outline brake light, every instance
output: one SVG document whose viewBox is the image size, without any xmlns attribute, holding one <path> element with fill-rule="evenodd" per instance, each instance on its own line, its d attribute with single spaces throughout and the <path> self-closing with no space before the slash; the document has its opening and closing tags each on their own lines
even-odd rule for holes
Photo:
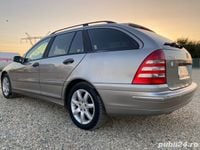
<svg viewBox="0 0 200 150">
<path fill-rule="evenodd" d="M 147 85 L 156 84 L 165 84 L 166 82 L 166 61 L 165 56 L 163 50 L 156 50 L 153 52 L 148 56 L 145 59 L 138 69 L 136 74 L 132 82 L 132 84 L 149 84 Z"/>
</svg>

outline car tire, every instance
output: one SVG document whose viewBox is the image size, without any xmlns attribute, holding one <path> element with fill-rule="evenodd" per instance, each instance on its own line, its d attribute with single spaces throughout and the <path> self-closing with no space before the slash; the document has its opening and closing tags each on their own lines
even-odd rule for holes
<svg viewBox="0 0 200 150">
<path fill-rule="evenodd" d="M 73 86 L 69 93 L 68 97 L 67 98 L 67 107 L 69 111 L 70 116 L 74 124 L 78 127 L 85 130 L 89 130 L 94 129 L 99 127 L 105 122 L 106 118 L 105 108 L 104 107 L 101 99 L 98 95 L 95 89 L 89 84 L 85 82 L 81 82 Z"/>
<path fill-rule="evenodd" d="M 1 87 L 3 96 L 8 99 L 15 97 L 15 95 L 12 91 L 12 88 L 10 79 L 8 75 L 9 74 L 4 74 L 1 81 Z"/>
</svg>

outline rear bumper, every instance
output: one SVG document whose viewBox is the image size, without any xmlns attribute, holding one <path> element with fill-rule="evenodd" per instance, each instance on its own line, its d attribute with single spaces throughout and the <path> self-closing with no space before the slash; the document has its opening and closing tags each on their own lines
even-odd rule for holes
<svg viewBox="0 0 200 150">
<path fill-rule="evenodd" d="M 152 91 L 143 92 L 139 91 L 135 92 L 134 87 L 132 91 L 130 86 L 128 89 L 123 87 L 113 88 L 113 86 L 109 88 L 109 85 L 95 85 L 104 103 L 106 111 L 109 114 L 142 114 L 146 115 L 163 114 L 172 112 L 182 107 L 188 103 L 192 100 L 192 97 L 197 87 L 197 84 L 193 82 L 192 84 L 187 87 L 181 89 L 175 90 L 168 90 L 156 92 L 153 88 Z"/>
</svg>

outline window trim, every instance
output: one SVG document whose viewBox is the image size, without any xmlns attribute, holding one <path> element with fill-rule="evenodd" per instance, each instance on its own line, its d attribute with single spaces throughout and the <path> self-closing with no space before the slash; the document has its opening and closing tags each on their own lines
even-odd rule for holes
<svg viewBox="0 0 200 150">
<path fill-rule="evenodd" d="M 55 36 L 54 36 L 52 37 L 51 37 L 50 41 L 45 52 L 43 56 L 43 59 L 47 57 L 48 57 L 48 53 L 55 39 Z"/>
<path fill-rule="evenodd" d="M 73 32 L 77 33 L 75 32 L 81 31 L 82 33 L 83 42 L 84 48 L 84 52 L 82 53 L 77 53 L 80 54 L 91 53 L 108 52 L 112 52 L 112 51 L 106 50 L 102 50 L 94 51 L 92 47 L 91 41 L 89 35 L 88 30 L 97 29 L 111 29 L 119 31 L 125 34 L 131 38 L 133 38 L 137 43 L 139 47 L 138 49 L 134 49 L 134 50 L 138 50 L 142 48 L 143 46 L 143 41 L 127 30 L 124 29 L 119 27 L 115 27 L 109 26 L 111 27 L 95 27 L 83 29 L 75 30 L 68 32 L 62 32 L 53 36 L 50 36 L 43 39 L 39 41 L 33 46 L 24 54 L 24 59 L 30 51 L 41 42 L 49 38 L 50 40 L 48 44 L 42 57 L 43 58 L 32 60 L 26 61 L 29 62 L 35 61 L 48 58 L 64 56 L 69 55 L 78 55 L 76 54 L 68 54 L 54 56 L 48 57 L 48 54 L 53 43 L 55 38 L 60 35 L 69 33 Z M 128 33 L 132 35 L 135 37 L 136 38 L 134 38 L 127 34 Z M 115 51 L 125 51 L 123 50 L 113 50 L 113 53 Z M 125 33 L 126 31 L 127 33 Z"/>
<path fill-rule="evenodd" d="M 138 46 L 138 48 L 134 49 L 124 49 L 127 50 L 137 50 L 141 49 L 140 44 L 139 42 L 138 44 L 138 41 L 134 39 L 134 38 L 127 34 L 128 33 L 123 32 L 121 28 L 119 29 L 114 28 L 110 27 L 98 27 L 96 28 L 97 27 L 93 28 L 86 29 L 87 34 L 88 38 L 87 41 L 90 45 L 91 51 L 92 53 L 107 52 L 121 51 L 125 51 L 123 50 L 94 50 L 92 46 L 92 42 L 90 37 L 89 34 L 89 30 L 100 29 L 107 29 L 114 30 L 124 33 L 122 34 L 126 34 L 129 38 L 133 39 L 137 44 Z"/>
<path fill-rule="evenodd" d="M 83 44 L 84 52 L 80 53 L 69 54 L 69 50 L 71 47 L 73 41 L 78 31 L 79 32 L 80 31 L 82 34 L 82 39 L 83 39 L 85 39 L 84 38 L 83 31 L 85 30 L 76 30 L 77 31 L 65 32 L 61 34 L 56 35 L 52 38 L 55 38 L 53 39 L 51 44 L 47 50 L 45 57 L 42 59 L 51 58 L 58 57 L 72 55 L 84 54 L 87 53 L 87 50 L 85 50 L 85 44 L 84 40 L 83 41 Z M 54 41 L 57 36 L 65 34 L 71 33 L 74 32 L 74 34 L 70 43 L 69 48 L 67 51 L 67 52 L 68 53 L 59 55 L 51 56 L 49 57 L 48 55 L 51 48 L 51 46 L 52 46 Z"/>
<path fill-rule="evenodd" d="M 90 53 L 92 53 L 93 52 L 92 47 L 92 46 L 89 35 L 87 30 L 83 30 L 82 34 L 83 32 L 83 40 L 85 52 Z"/>
</svg>

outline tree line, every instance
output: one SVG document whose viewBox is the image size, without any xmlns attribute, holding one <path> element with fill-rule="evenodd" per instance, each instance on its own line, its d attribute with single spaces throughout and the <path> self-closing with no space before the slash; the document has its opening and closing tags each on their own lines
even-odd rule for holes
<svg viewBox="0 0 200 150">
<path fill-rule="evenodd" d="M 200 58 L 200 41 L 194 41 L 190 40 L 187 38 L 178 38 L 176 42 L 181 45 L 189 51 L 193 59 L 194 58 Z"/>
</svg>

